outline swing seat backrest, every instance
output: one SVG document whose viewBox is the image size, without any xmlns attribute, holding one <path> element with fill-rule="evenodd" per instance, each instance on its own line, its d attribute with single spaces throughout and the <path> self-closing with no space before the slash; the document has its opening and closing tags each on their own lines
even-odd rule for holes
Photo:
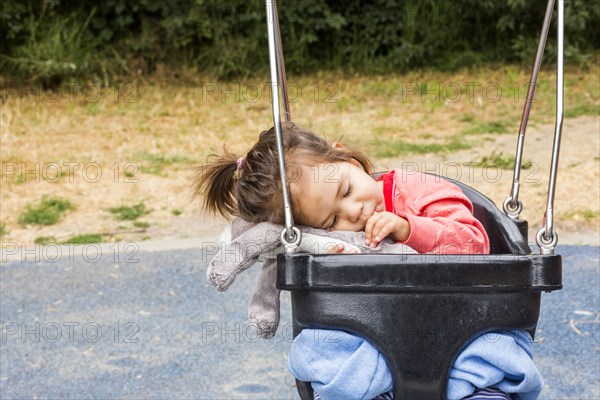
<svg viewBox="0 0 600 400">
<path fill-rule="evenodd" d="M 481 222 L 485 229 L 490 240 L 490 254 L 517 254 L 522 255 L 531 253 L 529 246 L 521 231 L 517 226 L 515 222 L 497 208 L 493 201 L 478 191 L 460 182 L 448 178 L 444 178 L 458 186 L 473 204 L 473 215 Z"/>
</svg>

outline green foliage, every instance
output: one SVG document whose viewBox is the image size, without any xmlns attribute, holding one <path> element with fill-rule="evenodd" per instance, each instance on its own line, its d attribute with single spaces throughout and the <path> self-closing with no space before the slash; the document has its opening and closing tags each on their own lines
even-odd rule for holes
<svg viewBox="0 0 600 400">
<path fill-rule="evenodd" d="M 479 122 L 474 124 L 462 133 L 466 135 L 491 134 L 500 134 L 507 133 L 508 129 L 507 122 L 501 121 L 491 121 L 487 122 Z"/>
<path fill-rule="evenodd" d="M 162 175 L 163 171 L 163 168 L 176 164 L 186 164 L 192 162 L 189 158 L 180 154 L 166 155 L 149 153 L 145 152 L 142 152 L 135 154 L 134 159 L 140 162 L 140 169 L 142 172 L 157 175 Z"/>
<path fill-rule="evenodd" d="M 571 210 L 566 212 L 563 216 L 564 218 L 577 221 L 584 221 L 588 223 L 592 222 L 600 217 L 600 212 L 594 210 L 588 209 L 577 209 Z"/>
<path fill-rule="evenodd" d="M 53 236 L 39 236 L 41 237 L 37 237 L 34 241 L 35 244 L 44 245 L 52 244 L 56 244 L 58 243 L 57 239 Z"/>
<path fill-rule="evenodd" d="M 470 144 L 463 141 L 459 137 L 450 137 L 448 143 L 444 144 L 434 143 L 412 143 L 401 140 L 390 140 L 383 143 L 376 143 L 374 150 L 375 157 L 380 158 L 388 158 L 408 154 L 447 153 L 471 148 Z"/>
<path fill-rule="evenodd" d="M 34 206 L 30 204 L 26 205 L 26 210 L 18 217 L 18 223 L 22 225 L 32 224 L 39 225 L 52 225 L 57 223 L 63 213 L 74 208 L 74 207 L 70 201 L 54 197 L 50 198 L 44 196 L 38 205 Z"/>
<path fill-rule="evenodd" d="M 141 202 L 133 206 L 123 206 L 110 208 L 109 211 L 115 216 L 117 220 L 129 220 L 133 221 L 140 217 L 149 213 L 150 211 L 146 210 L 145 205 Z"/>
<path fill-rule="evenodd" d="M 578 117 L 584 115 L 593 115 L 597 116 L 600 115 L 600 108 L 597 103 L 595 104 L 585 104 L 569 108 L 564 111 L 564 118 L 573 118 Z"/>
<path fill-rule="evenodd" d="M 489 168 L 497 168 L 506 170 L 510 170 L 514 169 L 514 165 L 515 161 L 514 157 L 501 153 L 497 153 L 493 152 L 491 156 L 484 156 L 479 162 L 472 164 L 476 167 Z M 526 170 L 530 169 L 533 165 L 531 161 L 522 160 L 521 165 L 521 169 Z"/>
<path fill-rule="evenodd" d="M 22 44 L 16 47 L 10 56 L 0 54 L 0 59 L 7 64 L 7 67 L 19 76 L 42 82 L 46 87 L 56 86 L 60 82 L 69 78 L 89 75 L 95 62 L 95 48 L 101 43 L 90 34 L 87 29 L 96 9 L 91 10 L 88 16 L 82 22 L 78 13 L 50 17 L 45 6 L 38 17 L 30 13 L 23 22 L 27 34 Z"/>
<path fill-rule="evenodd" d="M 27 0 L 2 2 L 0 30 L 0 53 L 5 55 L 0 62 L 12 74 L 24 74 L 36 79 L 67 79 L 74 76 L 101 77 L 105 82 L 110 76 L 148 74 L 154 72 L 160 64 L 177 69 L 183 67 L 220 78 L 254 75 L 265 76 L 268 66 L 265 4 L 262 0 L 181 0 L 168 2 L 156 0 L 52 1 Z M 546 0 L 450 0 L 375 0 L 366 4 L 359 0 L 304 0 L 279 3 L 279 16 L 287 70 L 296 74 L 326 69 L 368 73 L 401 72 L 409 68 L 432 67 L 448 70 L 494 62 L 533 63 L 546 5 Z M 565 2 L 566 44 L 566 61 L 586 64 L 599 45 L 600 29 L 600 9 L 594 1 L 570 0 Z M 556 53 L 555 14 L 548 41 L 545 62 L 551 62 Z"/>
<path fill-rule="evenodd" d="M 86 244 L 97 243 L 102 242 L 102 238 L 103 238 L 101 234 L 80 234 L 82 235 L 77 235 L 70 238 L 61 243 L 66 244 Z"/>
<path fill-rule="evenodd" d="M 4 223 L 0 223 L 0 238 L 1 238 L 7 234 L 8 234 L 8 230 L 7 230 L 5 225 Z"/>
</svg>

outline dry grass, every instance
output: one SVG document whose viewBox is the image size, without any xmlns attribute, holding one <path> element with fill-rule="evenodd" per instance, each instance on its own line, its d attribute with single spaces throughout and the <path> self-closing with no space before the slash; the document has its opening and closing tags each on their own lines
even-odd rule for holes
<svg viewBox="0 0 600 400">
<path fill-rule="evenodd" d="M 234 153 L 243 154 L 251 147 L 259 132 L 272 125 L 268 84 L 256 81 L 228 83 L 204 81 L 197 77 L 188 84 L 146 84 L 136 89 L 131 85 L 122 86 L 115 99 L 115 89 L 106 89 L 96 101 L 87 101 L 95 96 L 95 90 L 88 91 L 88 100 L 80 93 L 72 95 L 65 88 L 59 101 L 48 101 L 50 94 L 39 92 L 37 102 L 33 94 L 9 95 L 2 104 L 0 126 L 2 168 L 1 219 L 5 233 L 2 240 L 32 243 L 37 237 L 53 236 L 60 240 L 79 234 L 96 232 L 111 240 L 169 236 L 194 236 L 197 232 L 184 220 L 193 221 L 200 214 L 199 205 L 189 203 L 189 189 L 194 165 L 203 162 L 210 153 L 219 153 L 225 143 Z M 487 147 L 491 155 L 497 137 L 509 135 L 516 138 L 530 70 L 506 67 L 445 74 L 434 72 L 415 72 L 404 75 L 379 77 L 343 77 L 325 74 L 297 79 L 289 77 L 293 120 L 322 133 L 329 140 L 341 139 L 347 144 L 363 148 L 369 154 L 384 154 L 388 143 L 400 140 L 410 144 L 379 160 L 383 166 L 416 157 L 405 152 L 436 152 L 441 159 L 452 159 L 453 142 L 476 148 Z M 597 66 L 588 71 L 566 70 L 566 110 L 574 115 L 591 114 L 597 116 L 599 99 L 598 70 Z M 43 196 L 59 194 L 78 207 L 58 224 L 44 227 L 20 226 L 16 220 L 27 203 L 33 203 Z M 554 71 L 543 71 L 530 122 L 530 127 L 554 123 Z M 109 210 L 112 206 L 145 203 L 150 212 L 144 219 L 150 226 L 143 229 L 115 220 Z M 438 99 L 424 91 L 437 86 L 448 90 Z M 476 82 L 470 95 L 464 82 Z M 596 202 L 591 223 L 596 223 L 598 218 Z M 456 90 L 461 87 L 462 97 L 454 102 Z M 520 88 L 515 99 L 515 81 Z M 502 95 L 497 95 L 496 87 L 502 87 Z M 588 203 L 578 209 L 590 209 Z"/>
</svg>

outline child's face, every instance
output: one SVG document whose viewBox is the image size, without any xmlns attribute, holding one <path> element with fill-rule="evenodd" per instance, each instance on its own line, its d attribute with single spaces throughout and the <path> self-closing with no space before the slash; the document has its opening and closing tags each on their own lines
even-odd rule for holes
<svg viewBox="0 0 600 400">
<path fill-rule="evenodd" d="M 343 162 L 316 164 L 311 167 L 303 167 L 302 180 L 290 183 L 292 194 L 299 200 L 300 216 L 298 223 L 312 227 L 333 230 L 362 231 L 365 227 L 367 219 L 373 215 L 376 210 L 385 211 L 385 203 L 383 195 L 383 182 L 375 180 L 363 170 L 359 163 L 354 162 Z"/>
</svg>

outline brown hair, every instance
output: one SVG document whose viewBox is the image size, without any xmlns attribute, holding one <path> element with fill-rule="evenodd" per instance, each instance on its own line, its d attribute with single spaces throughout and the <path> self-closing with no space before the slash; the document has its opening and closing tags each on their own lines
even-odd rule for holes
<svg viewBox="0 0 600 400">
<path fill-rule="evenodd" d="M 197 168 L 197 173 L 193 186 L 193 197 L 204 196 L 204 208 L 212 214 L 220 214 L 225 217 L 238 216 L 249 222 L 270 222 L 280 224 L 284 224 L 283 197 L 281 187 L 276 136 L 274 127 L 261 133 L 258 141 L 244 158 L 242 167 L 238 169 L 237 163 L 239 156 L 232 154 L 224 147 L 224 154 L 220 156 L 214 154 L 208 157 L 218 157 L 216 161 L 207 163 Z M 311 131 L 289 122 L 282 123 L 283 148 L 289 190 L 289 183 L 293 178 L 293 168 L 289 167 L 313 163 L 349 161 L 355 158 L 367 173 L 371 174 L 373 169 L 372 163 L 364 154 L 345 148 L 333 148 L 324 140 Z M 293 212 L 298 209 L 298 201 L 290 194 Z"/>
</svg>

